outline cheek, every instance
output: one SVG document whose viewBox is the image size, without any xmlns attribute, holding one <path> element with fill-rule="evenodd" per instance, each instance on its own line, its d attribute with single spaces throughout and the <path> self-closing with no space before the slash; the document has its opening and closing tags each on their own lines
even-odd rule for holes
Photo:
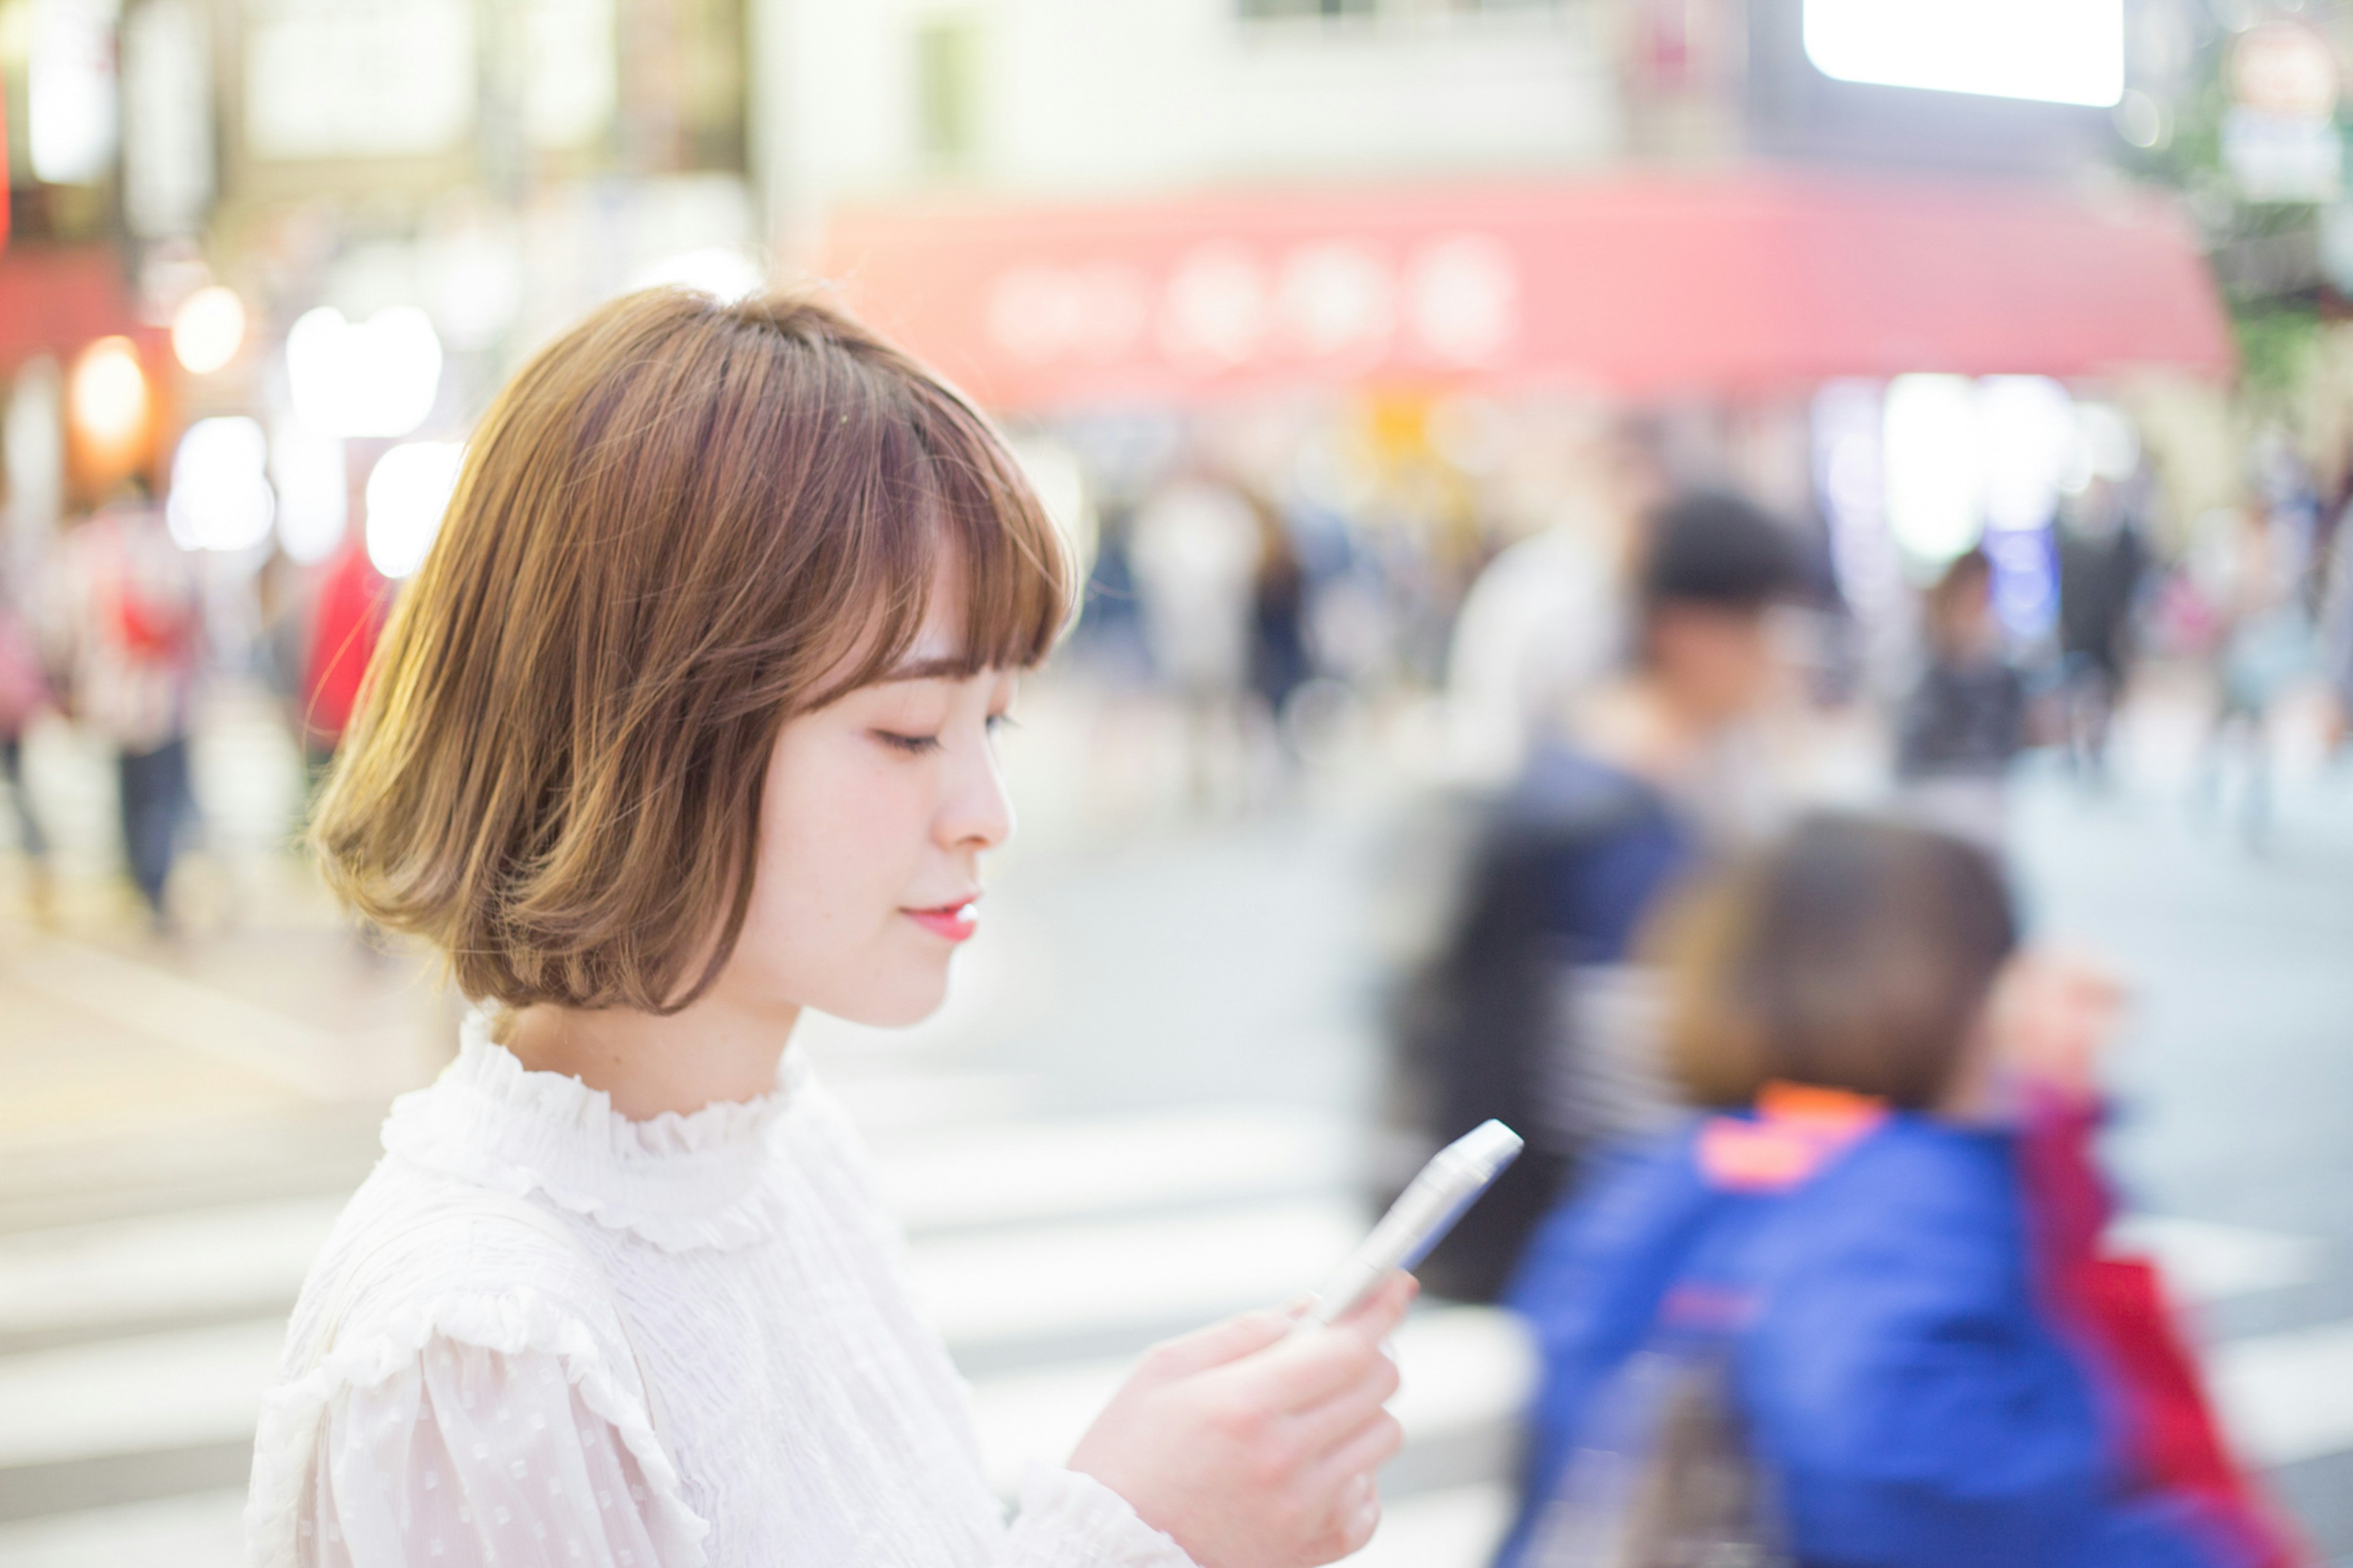
<svg viewBox="0 0 2353 1568">
<path fill-rule="evenodd" d="M 861 757 L 860 743 L 852 738 L 831 745 L 780 748 L 763 802 L 762 843 L 751 917 L 765 945 L 786 958 L 860 942 L 891 921 L 909 889 L 922 842 L 922 813 L 906 768 Z"/>
</svg>

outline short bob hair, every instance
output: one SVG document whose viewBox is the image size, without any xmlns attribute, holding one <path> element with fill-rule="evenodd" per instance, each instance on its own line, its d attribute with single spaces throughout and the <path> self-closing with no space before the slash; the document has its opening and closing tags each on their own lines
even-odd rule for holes
<svg viewBox="0 0 2353 1568">
<path fill-rule="evenodd" d="M 1936 1109 L 1954 1084 L 1998 973 L 2018 943 L 2014 915 L 2001 873 L 1986 852 L 1958 838 L 1908 825 L 1847 814 L 1810 816 L 1773 847 L 1679 895 L 1651 936 L 1667 974 L 1667 1064 L 1692 1100 L 1705 1106 L 1746 1106 L 1766 1084 L 1778 1080 L 1858 1092 L 1913 1111 Z"/>
<path fill-rule="evenodd" d="M 654 289 L 610 302 L 539 353 L 495 400 L 470 444 L 439 535 L 393 616 L 311 832 L 328 881 L 350 906 L 384 927 L 421 936 L 445 954 L 459 989 L 480 1003 L 675 1012 L 704 992 L 733 955 L 751 898 L 765 771 L 785 721 L 879 679 L 903 659 L 925 620 L 934 583 L 959 584 L 957 673 L 1036 665 L 1060 635 L 1074 591 L 1068 554 L 1006 447 L 980 414 L 942 382 L 831 307 L 803 298 L 725 303 L 684 289 Z"/>
</svg>

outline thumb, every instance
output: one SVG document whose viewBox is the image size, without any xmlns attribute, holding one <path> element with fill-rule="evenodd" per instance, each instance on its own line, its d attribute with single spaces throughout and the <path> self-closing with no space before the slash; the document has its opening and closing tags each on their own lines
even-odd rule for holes
<svg viewBox="0 0 2353 1568">
<path fill-rule="evenodd" d="M 1149 1354 L 1143 1370 L 1158 1380 L 1187 1376 L 1239 1360 L 1283 1340 L 1294 1324 L 1294 1315 L 1276 1310 L 1260 1310 L 1239 1314 L 1191 1332 L 1160 1342 Z"/>
</svg>

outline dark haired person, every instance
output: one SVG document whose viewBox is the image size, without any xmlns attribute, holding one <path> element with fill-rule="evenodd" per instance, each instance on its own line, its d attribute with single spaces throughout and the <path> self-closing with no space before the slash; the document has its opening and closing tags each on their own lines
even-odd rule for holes
<svg viewBox="0 0 2353 1568">
<path fill-rule="evenodd" d="M 1696 1506 L 1681 1521 L 1595 1519 L 1597 1464 L 1619 1463 L 1681 1499 L 1675 1444 L 1699 1430 L 1687 1412 L 1664 1416 L 1647 1445 L 1625 1441 L 1642 1373 L 1668 1363 L 1719 1367 L 1713 1388 L 1773 1557 L 1809 1568 L 2285 1568 L 2295 1556 L 2264 1521 L 2223 1452 L 2161 1309 L 2136 1322 L 2114 1300 L 2134 1268 L 2094 1255 L 2103 1203 L 2084 1156 L 2092 1057 L 2115 1003 L 2105 983 L 2059 961 L 2019 953 L 2013 911 L 1995 861 L 1965 840 L 1911 826 L 1821 815 L 1761 855 L 1685 890 L 1658 928 L 1667 984 L 1666 1048 L 1677 1082 L 1707 1114 L 1623 1163 L 1543 1227 L 1509 1296 L 1534 1326 L 1543 1357 L 1522 1516 L 1500 1559 L 1509 1568 L 1554 1564 L 1558 1542 L 1580 1530 L 1717 1528 Z"/>
<path fill-rule="evenodd" d="M 1925 596 L 1924 610 L 1927 660 L 1902 711 L 1895 773 L 1908 811 L 1924 822 L 2000 849 L 2007 825 L 2007 772 L 2026 740 L 2028 700 L 2024 678 L 2006 658 L 1992 599 L 1992 564 L 1982 550 L 1971 550 L 1955 560 Z"/>
<path fill-rule="evenodd" d="M 1649 515 L 1636 569 L 1633 646 L 1629 668 L 1595 696 L 1572 735 L 1538 745 L 1492 814 L 1469 864 L 1447 943 L 1408 990 L 1400 1014 L 1403 1110 L 1439 1142 L 1497 1116 L 1529 1137 L 1529 1150 L 1419 1271 L 1429 1289 L 1463 1300 L 1493 1300 L 1535 1225 L 1573 1178 L 1583 1151 L 1655 1129 L 1673 1107 L 1652 1058 L 1643 976 L 1630 963 L 1632 935 L 1656 898 L 1715 847 L 1749 836 L 1760 816 L 1757 759 L 1746 749 L 1747 724 L 1775 691 L 1779 672 L 1769 616 L 1802 583 L 1798 552 L 1784 525 L 1743 499 L 1702 491 L 1672 498 Z"/>
</svg>

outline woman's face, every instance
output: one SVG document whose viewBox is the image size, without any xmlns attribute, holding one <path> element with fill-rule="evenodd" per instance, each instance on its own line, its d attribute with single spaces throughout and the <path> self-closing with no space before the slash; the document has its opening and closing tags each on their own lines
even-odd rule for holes
<svg viewBox="0 0 2353 1568">
<path fill-rule="evenodd" d="M 966 679 L 937 672 L 957 646 L 952 626 L 928 624 L 892 677 L 786 722 L 772 752 L 762 804 L 761 845 L 751 903 L 737 950 L 715 989 L 758 1009 L 789 1003 L 871 1026 L 901 1026 L 926 1017 L 944 999 L 951 957 L 976 928 L 975 904 L 981 892 L 980 855 L 1009 838 L 1015 820 L 997 756 L 995 732 L 1014 698 L 1015 676 L 989 669 Z"/>
</svg>

